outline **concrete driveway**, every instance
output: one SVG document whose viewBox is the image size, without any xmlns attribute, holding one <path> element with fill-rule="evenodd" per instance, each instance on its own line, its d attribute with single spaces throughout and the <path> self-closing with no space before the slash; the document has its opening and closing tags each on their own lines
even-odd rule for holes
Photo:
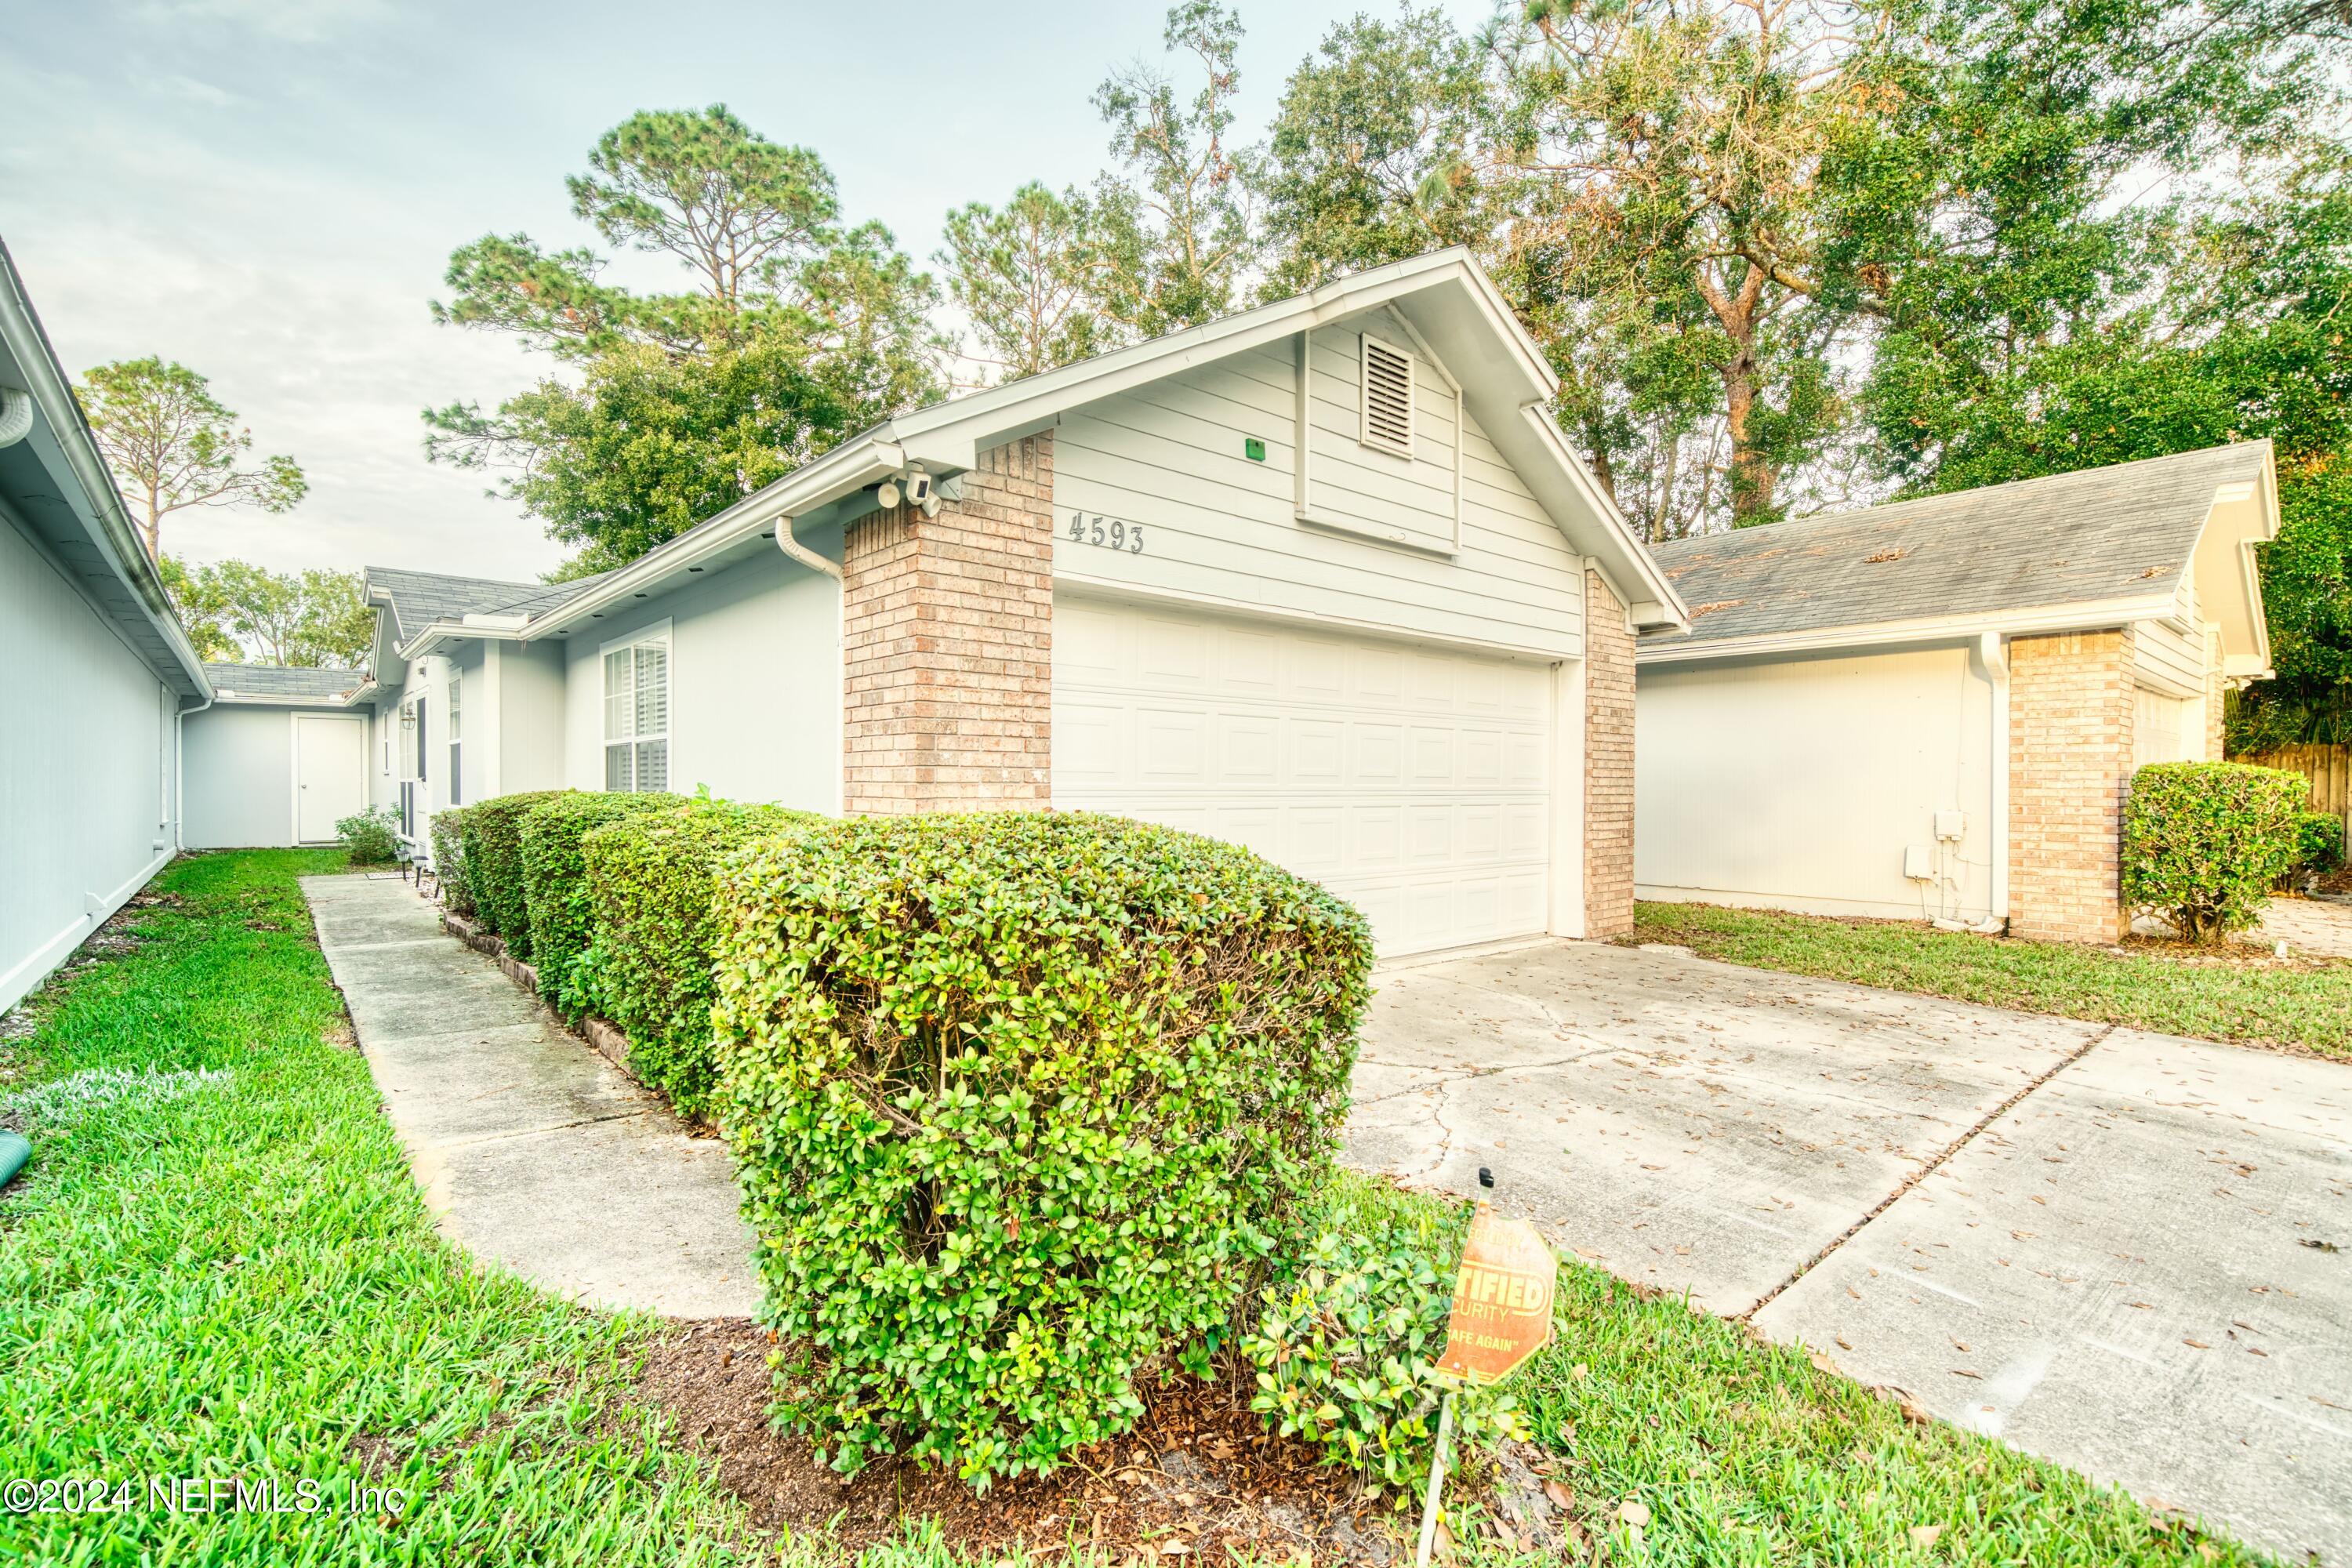
<svg viewBox="0 0 2352 1568">
<path fill-rule="evenodd" d="M 1580 1258 L 1815 1350 L 1863 1382 L 1896 1387 L 1931 1412 L 2195 1513 L 2272 1551 L 2352 1563 L 2352 1068 L 1737 967 L 1665 952 L 1562 942 L 1389 972 L 1381 977 L 1358 1079 L 1349 1159 L 1423 1185 L 1469 1194 L 1481 1163 L 1496 1170 L 1500 1204 L 1536 1220 Z"/>
</svg>

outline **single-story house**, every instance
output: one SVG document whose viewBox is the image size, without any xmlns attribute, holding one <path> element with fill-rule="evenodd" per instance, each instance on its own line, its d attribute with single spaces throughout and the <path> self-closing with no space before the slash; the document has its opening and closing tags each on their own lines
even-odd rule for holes
<svg viewBox="0 0 2352 1568">
<path fill-rule="evenodd" d="M 861 434 L 631 564 L 596 578 L 549 586 L 373 569 L 366 580 L 380 619 L 370 679 L 348 700 L 370 711 L 371 797 L 395 809 L 422 853 L 435 810 L 532 787 L 695 790 L 841 814 L 1056 806 L 1120 812 L 1240 841 L 1356 900 L 1391 955 L 1541 934 L 1605 935 L 1631 925 L 1633 637 L 1685 624 L 1677 595 L 1545 412 L 1557 378 L 1477 265 L 1458 248 L 1384 267 L 1196 328 L 905 416 Z"/>
<path fill-rule="evenodd" d="M 207 679 L 118 493 L 5 247 L 0 245 L 0 665 L 10 672 L 0 705 L 0 1009 L 25 996 L 168 861 L 179 844 L 179 712 L 209 698 Z"/>
<path fill-rule="evenodd" d="M 367 679 L 362 671 L 210 663 L 205 668 L 215 693 L 211 706 L 189 714 L 184 722 L 187 763 L 184 842 L 188 848 L 287 847 L 333 842 L 337 822 L 367 810 L 372 797 L 368 756 L 373 711 L 349 700 Z"/>
<path fill-rule="evenodd" d="M 2269 674 L 2269 648 L 2253 550 L 2279 530 L 2276 480 L 2268 442 L 2246 443 L 1671 542 L 1653 552 L 1689 607 L 1690 629 L 1649 632 L 1638 647 L 1636 881 L 1641 898 L 1927 920 L 2054 940 L 2113 942 L 2128 927 L 2119 891 L 2119 821 L 2131 773 L 2151 761 L 2220 759 L 2223 689 Z"/>
</svg>

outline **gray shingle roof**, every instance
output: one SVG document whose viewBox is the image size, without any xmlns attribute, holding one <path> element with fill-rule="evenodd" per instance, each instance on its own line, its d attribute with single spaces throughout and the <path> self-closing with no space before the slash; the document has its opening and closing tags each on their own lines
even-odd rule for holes
<svg viewBox="0 0 2352 1568">
<path fill-rule="evenodd" d="M 1748 637 L 2167 595 L 2176 589 L 2221 486 L 2260 480 L 2269 458 L 2269 442 L 2259 440 L 1675 542 L 1652 550 L 1692 612 L 1692 631 L 1645 635 L 1642 646 L 1683 646 Z"/>
<path fill-rule="evenodd" d="M 204 666 L 207 678 L 216 691 L 249 696 L 310 698 L 331 698 L 356 689 L 365 679 L 364 672 L 354 670 L 207 662 Z"/>
<path fill-rule="evenodd" d="M 605 574 L 553 584 L 497 581 L 393 568 L 369 567 L 365 574 L 370 590 L 382 589 L 390 596 L 397 642 L 404 643 L 436 621 L 456 621 L 469 614 L 537 613 L 557 606 L 600 581 Z"/>
</svg>

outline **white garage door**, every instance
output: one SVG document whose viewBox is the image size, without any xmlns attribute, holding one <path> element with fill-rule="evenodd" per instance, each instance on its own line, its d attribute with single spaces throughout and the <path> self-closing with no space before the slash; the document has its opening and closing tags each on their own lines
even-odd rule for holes
<svg viewBox="0 0 2352 1568">
<path fill-rule="evenodd" d="M 1102 810 L 1193 830 L 1244 845 L 1347 897 L 1370 919 L 1381 952 L 1389 956 L 1541 932 L 1548 910 L 1552 670 L 1546 665 L 1481 658 L 1182 611 L 1057 598 L 1054 612 L 1053 797 L 1056 808 Z"/>
<path fill-rule="evenodd" d="M 2141 686 L 2135 689 L 2135 766 L 2187 760 L 2185 728 L 2187 702 Z"/>
</svg>

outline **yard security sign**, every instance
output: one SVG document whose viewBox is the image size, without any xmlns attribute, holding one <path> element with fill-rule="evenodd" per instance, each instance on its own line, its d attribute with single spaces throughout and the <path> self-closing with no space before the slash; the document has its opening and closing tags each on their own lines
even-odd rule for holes
<svg viewBox="0 0 2352 1568">
<path fill-rule="evenodd" d="M 1437 1372 L 1470 1384 L 1489 1384 L 1502 1381 L 1549 1342 L 1558 1267 L 1556 1255 L 1536 1228 L 1526 1221 L 1497 1216 L 1483 1200 L 1477 1205 L 1460 1264 L 1445 1348 L 1434 1367 Z M 1417 1568 L 1429 1568 L 1435 1542 L 1453 1417 L 1452 1393 L 1443 1398 L 1417 1556 Z M 1480 1188 L 1491 1191 L 1495 1182 L 1490 1169 L 1479 1168 Z"/>
<path fill-rule="evenodd" d="M 1479 1384 L 1498 1383 L 1549 1342 L 1557 1272 L 1556 1255 L 1536 1228 L 1526 1221 L 1502 1217 L 1482 1204 L 1476 1212 L 1463 1254 L 1444 1349 L 1437 1369 Z"/>
</svg>

